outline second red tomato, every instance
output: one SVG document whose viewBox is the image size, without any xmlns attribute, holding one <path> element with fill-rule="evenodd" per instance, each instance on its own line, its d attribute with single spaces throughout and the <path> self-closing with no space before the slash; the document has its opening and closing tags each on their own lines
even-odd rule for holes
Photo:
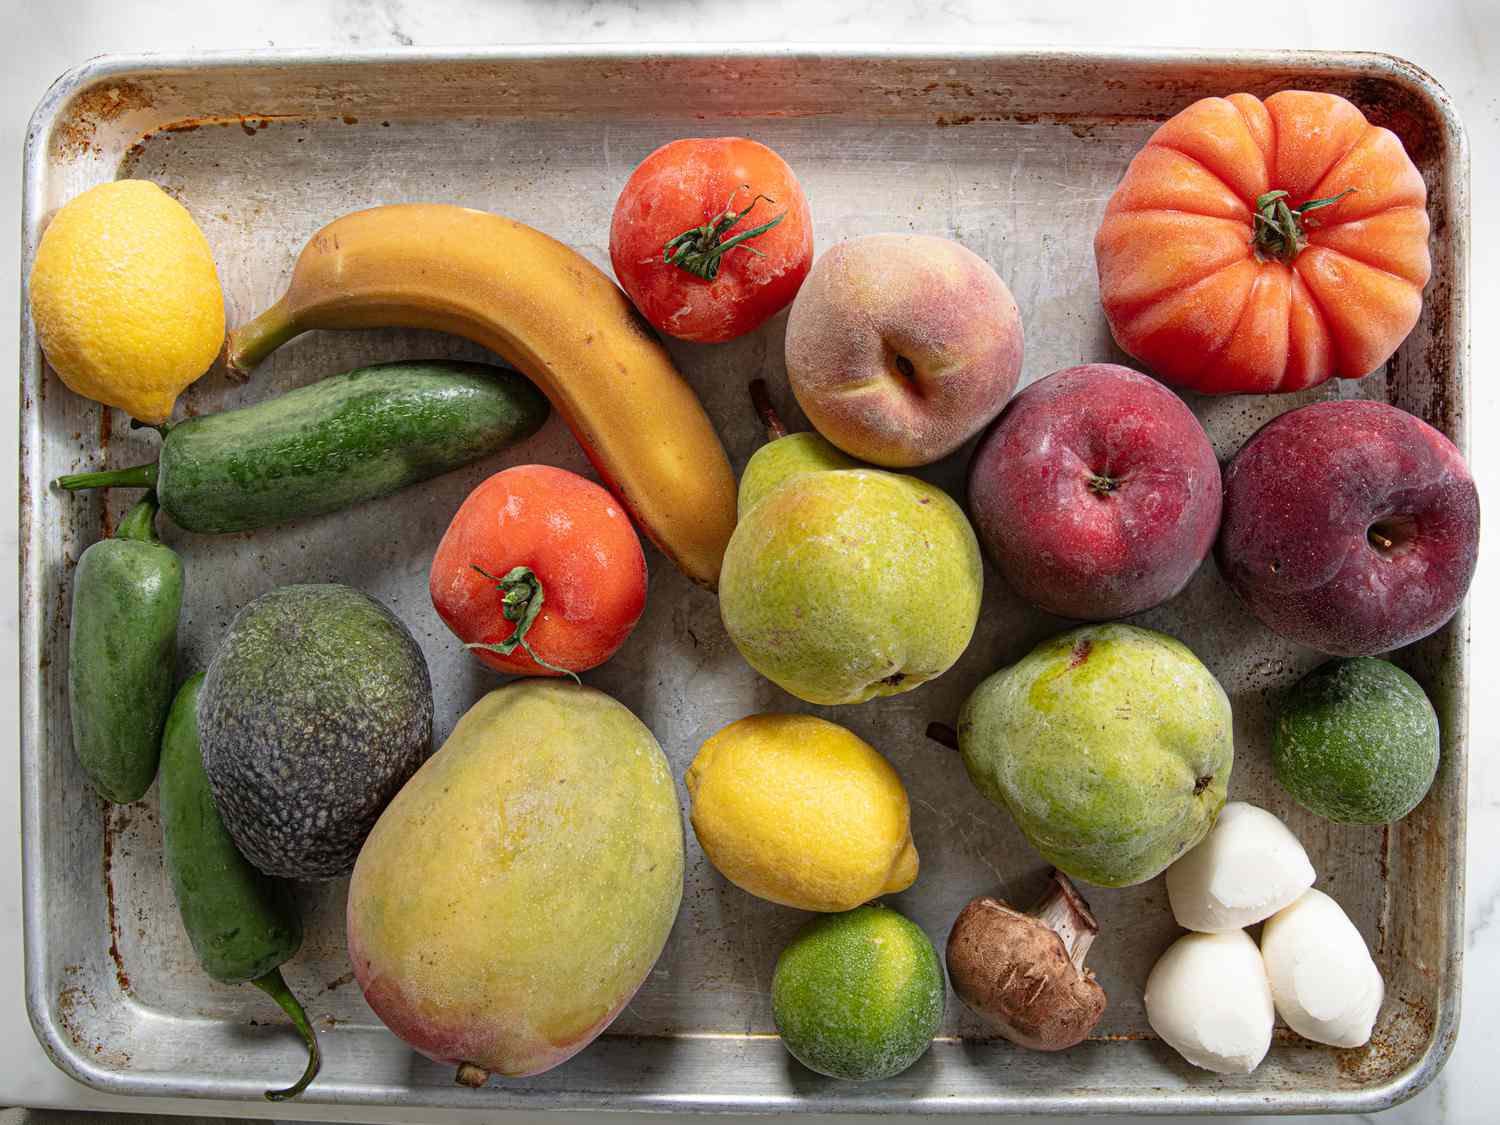
<svg viewBox="0 0 1500 1125">
<path fill-rule="evenodd" d="M 813 250 L 811 217 L 805 196 L 792 170 L 778 154 L 760 143 L 742 138 L 705 138 L 673 141 L 650 154 L 630 177 L 616 204 L 611 229 L 611 260 L 618 280 L 644 316 L 658 329 L 680 339 L 707 343 L 728 341 L 749 332 L 790 303 L 810 269 Z"/>
</svg>

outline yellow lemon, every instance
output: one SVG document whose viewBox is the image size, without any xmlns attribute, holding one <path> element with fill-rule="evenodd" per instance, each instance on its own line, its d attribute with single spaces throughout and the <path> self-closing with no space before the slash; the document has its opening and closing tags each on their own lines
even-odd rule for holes
<svg viewBox="0 0 1500 1125">
<path fill-rule="evenodd" d="M 919 859 L 911 838 L 909 799 L 895 770 L 875 749 L 842 726 L 810 716 L 762 713 L 730 724 L 706 741 L 686 774 L 694 830 L 708 858 L 728 880 L 754 895 L 787 906 L 822 912 L 846 911 L 883 894 L 903 890 L 916 880 Z"/>
<path fill-rule="evenodd" d="M 221 349 L 225 325 L 222 294 L 209 245 L 187 210 L 150 181 L 124 180 L 101 184 L 76 197 L 59 210 L 40 240 L 30 277 L 30 304 L 40 343 L 50 365 L 70 388 L 81 395 L 124 410 L 145 423 L 159 423 L 170 417 L 177 395 L 210 367 Z"/>
</svg>

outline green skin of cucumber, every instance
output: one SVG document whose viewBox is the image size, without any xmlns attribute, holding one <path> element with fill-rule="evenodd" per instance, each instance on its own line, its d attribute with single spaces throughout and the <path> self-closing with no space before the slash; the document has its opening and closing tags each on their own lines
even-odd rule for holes
<svg viewBox="0 0 1500 1125">
<path fill-rule="evenodd" d="M 176 660 L 176 640 L 184 577 L 181 559 L 155 537 L 156 498 L 150 493 L 122 520 L 115 537 L 92 544 L 79 559 L 73 578 L 68 677 L 73 749 L 93 788 L 106 799 L 121 804 L 139 800 L 149 788 L 157 772 L 163 726 L 171 704 Z"/>
<path fill-rule="evenodd" d="M 385 363 L 337 375 L 248 407 L 184 421 L 167 427 L 158 462 L 119 470 L 64 476 L 54 483 L 65 489 L 113 486 L 155 487 L 164 511 L 180 527 L 200 534 L 246 531 L 336 511 L 444 473 L 501 450 L 537 432 L 549 415 L 547 398 L 519 373 L 491 365 L 451 361 Z"/>
<path fill-rule="evenodd" d="M 205 675 L 197 672 L 184 683 L 170 709 L 162 741 L 159 795 L 165 861 L 186 932 L 202 969 L 213 979 L 225 984 L 254 983 L 286 1010 L 308 1045 L 309 1061 L 302 1079 L 290 1089 L 266 1091 L 269 1099 L 282 1100 L 299 1094 L 317 1073 L 321 1059 L 316 1039 L 304 1011 L 283 981 L 279 966 L 299 950 L 303 935 L 300 913 L 290 885 L 259 872 L 240 855 L 218 815 L 202 762 L 196 716 L 198 695 Z"/>
</svg>

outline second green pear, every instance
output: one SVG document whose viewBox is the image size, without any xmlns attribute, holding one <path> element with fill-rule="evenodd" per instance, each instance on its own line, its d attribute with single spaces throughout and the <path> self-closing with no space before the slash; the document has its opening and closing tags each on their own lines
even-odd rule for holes
<svg viewBox="0 0 1500 1125">
<path fill-rule="evenodd" d="M 813 704 L 851 703 L 910 690 L 946 671 L 965 650 L 976 626 L 982 591 L 982 565 L 976 538 L 962 510 L 942 490 L 917 478 L 860 466 L 813 432 L 778 437 L 756 452 L 745 470 L 739 492 L 739 523 L 727 549 L 719 586 L 722 619 L 737 648 L 752 667 L 791 694 Z"/>
</svg>

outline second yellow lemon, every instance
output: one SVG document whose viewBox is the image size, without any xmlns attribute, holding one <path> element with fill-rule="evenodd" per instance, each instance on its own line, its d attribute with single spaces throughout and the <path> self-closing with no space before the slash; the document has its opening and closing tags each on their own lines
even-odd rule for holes
<svg viewBox="0 0 1500 1125">
<path fill-rule="evenodd" d="M 706 741 L 686 775 L 695 832 L 710 861 L 730 881 L 750 893 L 782 905 L 822 912 L 846 911 L 881 895 L 909 888 L 918 874 L 918 856 L 911 838 L 909 799 L 895 770 L 874 748 L 841 726 L 811 716 L 763 713 L 732 723 Z"/>
<path fill-rule="evenodd" d="M 178 394 L 211 367 L 223 344 L 225 321 L 222 294 L 209 245 L 187 210 L 150 181 L 122 180 L 98 185 L 65 204 L 52 219 L 38 246 L 29 283 L 32 316 L 45 357 L 66 385 L 81 395 L 124 410 L 144 423 L 167 421 Z"/>
</svg>

